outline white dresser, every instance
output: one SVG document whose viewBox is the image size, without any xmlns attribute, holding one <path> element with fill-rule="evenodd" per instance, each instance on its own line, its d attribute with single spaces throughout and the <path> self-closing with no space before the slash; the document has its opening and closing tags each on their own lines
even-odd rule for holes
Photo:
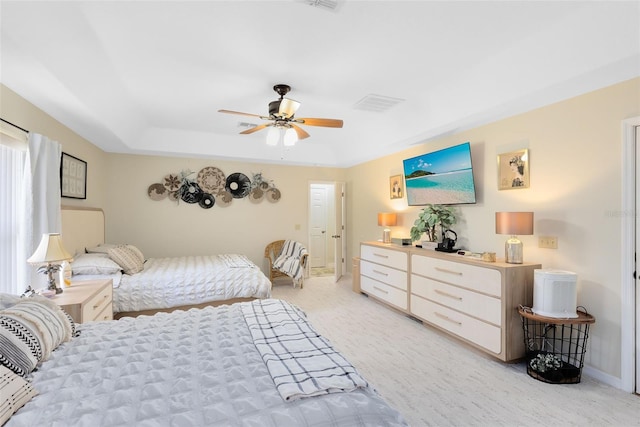
<svg viewBox="0 0 640 427">
<path fill-rule="evenodd" d="M 428 324 L 455 336 L 471 345 L 504 361 L 517 360 L 525 355 L 522 327 L 518 311 L 519 304 L 530 306 L 532 302 L 534 270 L 542 266 L 534 263 L 508 264 L 501 262 L 489 263 L 455 254 L 450 254 L 408 246 L 400 246 L 371 242 L 361 243 L 361 292 L 387 303 Z"/>
</svg>

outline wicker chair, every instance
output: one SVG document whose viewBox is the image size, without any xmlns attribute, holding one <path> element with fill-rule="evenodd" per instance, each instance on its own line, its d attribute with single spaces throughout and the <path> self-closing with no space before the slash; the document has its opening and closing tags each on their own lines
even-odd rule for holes
<svg viewBox="0 0 640 427">
<path fill-rule="evenodd" d="M 288 275 L 280 271 L 273 268 L 274 262 L 281 252 L 285 242 L 285 240 L 278 240 L 268 244 L 265 248 L 264 257 L 268 259 L 269 263 L 269 278 L 273 284 L 274 279 L 280 277 L 287 277 Z M 308 255 L 306 254 L 301 257 L 300 264 L 301 266 L 306 269 L 307 259 L 308 261 Z M 303 286 L 303 281 L 300 284 L 301 289 Z"/>
</svg>

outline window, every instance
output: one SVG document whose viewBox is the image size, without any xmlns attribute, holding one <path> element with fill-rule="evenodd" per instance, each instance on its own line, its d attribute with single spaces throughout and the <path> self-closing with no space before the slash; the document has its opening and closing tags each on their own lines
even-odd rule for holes
<svg viewBox="0 0 640 427">
<path fill-rule="evenodd" d="M 20 243 L 18 233 L 23 227 L 20 223 L 24 217 L 23 210 L 23 183 L 27 152 L 26 133 L 23 140 L 20 140 L 20 135 L 8 135 L 4 132 L 0 132 L 0 263 L 0 292 L 15 294 L 23 293 L 25 286 L 23 277 L 24 272 L 19 271 L 21 264 L 27 261 L 18 259 L 19 247 Z"/>
</svg>

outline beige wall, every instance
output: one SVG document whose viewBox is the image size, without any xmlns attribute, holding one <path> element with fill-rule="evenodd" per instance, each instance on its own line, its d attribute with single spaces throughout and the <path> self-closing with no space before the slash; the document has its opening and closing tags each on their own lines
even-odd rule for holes
<svg viewBox="0 0 640 427">
<path fill-rule="evenodd" d="M 271 241 L 281 239 L 293 239 L 308 243 L 308 198 L 310 181 L 343 181 L 345 170 L 328 168 L 284 166 L 208 159 L 198 159 L 110 154 L 108 158 L 109 175 L 105 209 L 106 215 L 107 241 L 116 242 L 129 242 L 140 247 L 145 255 L 152 257 L 222 253 L 242 253 L 264 268 L 264 248 Z M 230 206 L 206 209 L 183 202 L 178 203 L 167 200 L 153 201 L 147 195 L 147 188 L 170 173 L 179 173 L 184 170 L 198 171 L 207 166 L 217 167 L 227 175 L 240 171 L 251 178 L 253 173 L 261 172 L 264 179 L 272 181 L 282 194 L 281 200 L 275 203 L 264 200 L 258 204 L 245 199 L 234 199 Z"/>
<path fill-rule="evenodd" d="M 597 318 L 589 339 L 587 364 L 613 378 L 620 377 L 620 341 L 621 161 L 621 123 L 623 119 L 640 115 L 640 79 L 635 79 L 481 127 L 440 138 L 392 155 L 346 169 L 281 166 L 216 160 L 106 154 L 0 84 L 0 116 L 13 123 L 61 142 L 65 151 L 88 162 L 88 200 L 63 199 L 64 204 L 105 208 L 107 222 L 107 239 L 116 242 L 126 241 L 139 245 L 148 257 L 240 251 L 262 266 L 262 251 L 267 242 L 281 238 L 293 238 L 307 242 L 308 190 L 310 182 L 347 181 L 347 267 L 351 257 L 359 253 L 359 241 L 380 239 L 382 228 L 377 226 L 376 213 L 384 211 L 400 211 L 399 225 L 392 230 L 393 236 L 406 236 L 420 208 L 407 208 L 405 200 L 389 200 L 389 176 L 402 173 L 402 159 L 467 141 L 471 142 L 477 190 L 478 204 L 458 207 L 460 223 L 454 227 L 463 246 L 474 251 L 494 251 L 501 255 L 506 237 L 494 234 L 494 212 L 505 210 L 531 210 L 535 212 L 535 236 L 522 236 L 525 247 L 525 260 L 543 263 L 543 267 L 571 270 L 578 274 L 579 303 Z M 281 202 L 253 204 L 247 200 L 236 200 L 227 208 L 203 209 L 192 205 L 153 201 L 147 197 L 147 187 L 169 173 L 187 169 L 196 171 L 206 166 L 217 166 L 225 172 L 261 173 L 282 191 Z M 497 191 L 496 155 L 521 148 L 530 148 L 531 185 L 528 189 Z M 537 238 L 541 235 L 558 236 L 558 250 L 538 249 Z"/>
<path fill-rule="evenodd" d="M 106 153 L 89 142 L 5 86 L 0 83 L 0 117 L 33 133 L 41 134 L 62 144 L 62 151 L 87 162 L 87 200 L 63 198 L 62 203 L 66 205 L 100 207 L 104 207 L 105 188 L 107 183 L 106 178 Z"/>
<path fill-rule="evenodd" d="M 400 226 L 392 228 L 392 236 L 409 236 L 409 230 L 419 211 L 418 207 L 407 207 L 406 200 L 389 200 L 389 176 L 401 173 L 403 159 L 467 141 L 471 143 L 478 204 L 457 207 L 460 223 L 452 228 L 458 233 L 462 246 L 475 252 L 492 251 L 503 256 L 505 236 L 495 234 L 494 215 L 496 211 L 531 211 L 535 213 L 534 236 L 522 236 L 526 261 L 539 262 L 546 268 L 557 268 L 576 272 L 578 276 L 578 302 L 597 318 L 588 342 L 587 364 L 615 378 L 620 378 L 621 318 L 621 244 L 622 120 L 640 115 L 640 78 L 629 81 L 484 126 L 437 139 L 405 151 L 350 168 L 347 173 L 349 226 L 353 237 L 350 241 L 350 254 L 358 254 L 358 241 L 380 239 L 382 230 L 377 226 L 376 213 L 384 211 L 400 211 Z M 529 189 L 497 191 L 497 154 L 515 150 L 529 147 L 531 184 Z M 536 246 L 539 235 L 558 236 L 558 249 L 541 249 Z"/>
</svg>

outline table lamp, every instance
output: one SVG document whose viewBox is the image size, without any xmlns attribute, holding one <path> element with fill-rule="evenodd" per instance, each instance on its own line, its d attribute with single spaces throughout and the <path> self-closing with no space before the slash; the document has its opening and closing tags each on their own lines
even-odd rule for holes
<svg viewBox="0 0 640 427">
<path fill-rule="evenodd" d="M 378 213 L 378 226 L 384 226 L 385 228 L 383 231 L 383 240 L 382 238 L 383 243 L 391 243 L 390 233 L 390 229 L 389 229 L 385 227 L 391 226 L 396 226 L 397 222 L 397 217 L 396 213 Z"/>
<path fill-rule="evenodd" d="M 62 288 L 56 286 L 56 283 L 53 274 L 61 268 L 59 262 L 72 259 L 72 255 L 64 248 L 60 233 L 48 233 L 43 235 L 38 247 L 31 257 L 26 260 L 31 264 L 47 264 L 38 268 L 38 272 L 40 272 L 48 274 L 48 289 L 54 291 L 58 294 L 63 292 Z"/>
<path fill-rule="evenodd" d="M 496 234 L 506 234 L 511 236 L 505 243 L 505 262 L 515 264 L 523 264 L 523 245 L 516 235 L 533 235 L 533 212 L 496 212 L 495 217 L 495 224 Z"/>
</svg>

